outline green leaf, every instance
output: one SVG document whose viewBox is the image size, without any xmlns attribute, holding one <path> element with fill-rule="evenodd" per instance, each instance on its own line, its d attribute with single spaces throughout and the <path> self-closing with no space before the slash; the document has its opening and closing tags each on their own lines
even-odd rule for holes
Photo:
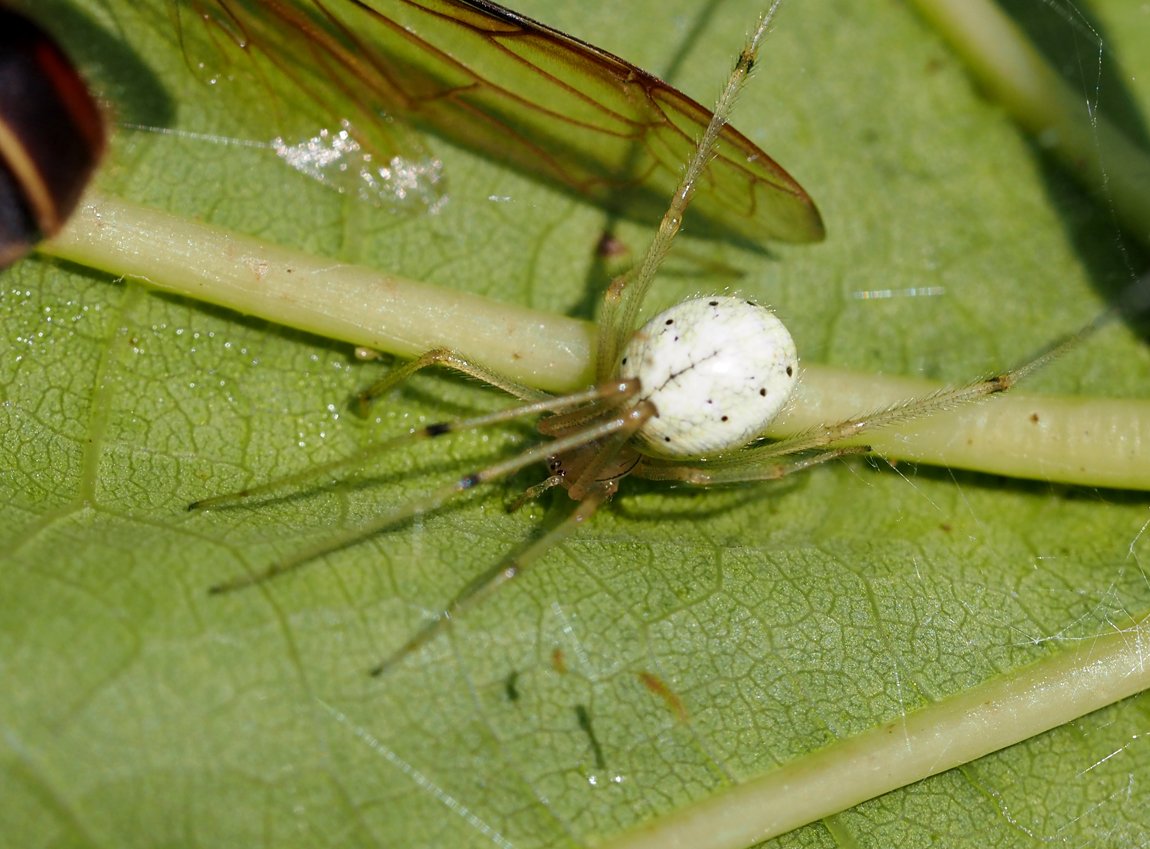
<svg viewBox="0 0 1150 849">
<path fill-rule="evenodd" d="M 921 707 L 1129 627 L 1147 613 L 1147 497 L 850 459 L 776 484 L 703 492 L 632 482 L 593 522 L 382 680 L 365 674 L 474 577 L 570 508 L 565 496 L 509 514 L 503 508 L 535 475 L 481 491 L 265 585 L 216 599 L 205 588 L 348 528 L 531 441 L 527 426 L 463 435 L 385 457 L 359 480 L 261 504 L 189 515 L 187 503 L 339 457 L 412 426 L 504 404 L 499 394 L 448 376 L 420 375 L 362 422 L 346 414 L 346 398 L 385 368 L 356 362 L 346 347 L 38 258 L 3 272 L 3 494 L 0 650 L 5 846 L 560 846 L 596 843 Z M 938 38 L 901 6 L 827 2 L 786 5 L 734 122 L 790 171 L 815 198 L 828 224 L 825 244 L 764 251 L 686 233 L 650 297 L 654 308 L 693 292 L 735 289 L 778 307 L 808 361 L 960 381 L 1015 362 L 1094 315 L 1141 264 L 1106 214 L 1063 178 L 975 88 Z M 267 141 L 279 134 L 265 88 L 237 61 L 182 51 L 167 5 L 107 1 L 47 7 L 66 45 L 105 89 L 113 121 L 176 128 L 174 136 L 119 126 L 100 189 L 285 245 L 552 312 L 589 317 L 605 282 L 593 250 L 608 223 L 603 211 L 432 136 L 424 142 L 446 164 L 448 203 L 436 214 L 377 209 L 289 170 L 268 149 L 221 140 Z M 777 839 L 778 845 L 1134 844 L 1146 830 L 1134 797 L 1150 771 L 1145 696 L 1137 696 L 1026 742 Z M 746 9 L 636 0 L 626 6 L 536 2 L 524 12 L 622 55 L 709 102 L 751 22 Z M 1034 380 L 1035 390 L 1144 397 L 1150 354 L 1135 334 L 1117 325 Z M 1115 82 L 1147 78 L 1139 14 L 1116 0 L 1093 7 L 1106 40 L 1103 105 L 1137 114 L 1148 93 Z M 1080 89 L 1089 100 L 1098 93 L 1097 46 L 1072 22 L 1083 43 Z M 619 237 L 638 252 L 654 226 L 622 222 Z"/>
</svg>

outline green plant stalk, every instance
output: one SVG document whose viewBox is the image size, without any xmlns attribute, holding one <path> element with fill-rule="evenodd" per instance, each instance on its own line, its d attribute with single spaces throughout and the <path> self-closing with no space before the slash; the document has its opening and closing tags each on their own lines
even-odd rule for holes
<svg viewBox="0 0 1150 849">
<path fill-rule="evenodd" d="M 1145 245 L 1150 245 L 1150 156 L 1103 116 L 1088 109 L 1081 94 L 1072 91 L 1023 34 L 992 0 L 914 0 L 915 7 L 949 42 L 990 97 L 1001 103 L 1011 116 L 1091 192 L 1098 196 L 1106 208 L 1112 209 L 1121 225 Z"/>
<path fill-rule="evenodd" d="M 551 392 L 568 392 L 592 383 L 595 328 L 588 322 L 545 313 L 318 257 L 107 196 L 90 195 L 61 234 L 40 247 L 43 253 L 300 330 L 408 358 L 445 346 L 515 381 Z M 1133 489 L 1150 489 L 1150 401 L 1010 394 L 865 434 L 857 440 L 887 458 L 1063 483 Z M 764 435 L 778 438 L 938 392 L 943 384 L 807 364 L 796 400 Z"/>
<path fill-rule="evenodd" d="M 1130 627 L 1084 643 L 1078 649 L 1057 652 L 1045 660 L 966 690 L 798 759 L 599 846 L 606 849 L 741 849 L 839 812 L 890 791 L 956 767 L 1069 722 L 1150 687 L 1150 620 L 1144 619 Z"/>
</svg>

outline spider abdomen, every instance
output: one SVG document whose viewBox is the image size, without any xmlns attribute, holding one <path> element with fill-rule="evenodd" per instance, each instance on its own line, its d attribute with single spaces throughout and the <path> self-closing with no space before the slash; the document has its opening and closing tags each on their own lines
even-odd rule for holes
<svg viewBox="0 0 1150 849">
<path fill-rule="evenodd" d="M 624 349 L 619 365 L 622 378 L 638 378 L 642 386 L 641 398 L 650 401 L 658 411 L 638 432 L 647 453 L 668 457 L 703 457 L 739 448 L 758 437 L 789 400 L 797 378 L 798 364 L 794 342 L 788 330 L 768 308 L 730 295 L 689 299 L 655 316 L 634 335 Z"/>
</svg>

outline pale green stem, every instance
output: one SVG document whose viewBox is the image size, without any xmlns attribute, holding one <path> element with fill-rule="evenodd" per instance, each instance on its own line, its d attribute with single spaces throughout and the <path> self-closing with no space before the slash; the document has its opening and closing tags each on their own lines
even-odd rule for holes
<svg viewBox="0 0 1150 849">
<path fill-rule="evenodd" d="M 444 346 L 517 382 L 554 392 L 569 392 L 591 383 L 595 328 L 587 322 L 544 313 L 321 258 L 108 197 L 90 196 L 58 237 L 40 247 L 45 253 L 301 330 L 406 357 Z M 1038 396 L 1011 393 L 986 402 L 869 433 L 859 440 L 886 457 L 1042 480 L 1132 489 L 1150 489 L 1150 401 Z M 781 437 L 935 392 L 943 386 L 923 380 L 807 365 L 795 403 L 769 428 L 767 436 Z"/>
<path fill-rule="evenodd" d="M 319 335 L 411 359 L 439 347 L 451 348 L 494 369 L 516 382 L 550 391 L 563 391 L 593 382 L 590 360 L 594 331 L 590 325 L 357 266 L 323 258 L 109 196 L 89 192 L 61 234 L 39 246 L 40 252 L 144 283 L 156 289 L 182 295 Z"/>
<path fill-rule="evenodd" d="M 1004 106 L 1016 122 L 1029 132 L 1116 215 L 1120 224 L 1144 243 L 1150 246 L 1150 156 L 1101 115 L 1090 110 L 1087 99 L 1080 90 L 1072 90 L 1035 49 L 1025 36 L 992 0 L 912 0 L 922 15 L 945 36 L 986 92 Z"/>
<path fill-rule="evenodd" d="M 698 803 L 673 812 L 637 830 L 599 845 L 598 849 L 742 849 L 847 809 L 867 800 L 969 762 L 1069 722 L 1150 687 L 1150 623 L 1144 619 L 1131 628 L 1084 641 L 1077 649 L 1053 653 L 1048 659 L 961 692 L 795 760 L 757 778 L 751 778 Z"/>
</svg>

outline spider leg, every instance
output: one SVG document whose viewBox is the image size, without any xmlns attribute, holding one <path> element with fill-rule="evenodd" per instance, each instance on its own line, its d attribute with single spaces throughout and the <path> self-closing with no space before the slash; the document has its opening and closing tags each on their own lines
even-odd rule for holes
<svg viewBox="0 0 1150 849">
<path fill-rule="evenodd" d="M 409 443 L 499 424 L 535 414 L 564 410 L 572 406 L 591 403 L 611 397 L 615 392 L 615 387 L 597 387 L 568 396 L 549 397 L 527 404 L 479 416 L 448 422 L 433 423 L 386 440 L 347 457 L 276 478 L 260 485 L 195 501 L 188 505 L 189 511 L 222 507 L 257 498 L 269 497 L 299 489 L 302 485 L 325 477 L 334 480 L 350 475 L 381 455 Z"/>
<path fill-rule="evenodd" d="M 1079 329 L 1060 338 L 1018 366 L 964 385 L 947 388 L 925 395 L 909 398 L 864 415 L 821 426 L 742 452 L 753 457 L 753 462 L 849 443 L 855 445 L 866 432 L 911 422 L 975 403 L 1012 389 L 1022 380 L 1077 347 L 1120 314 L 1117 310 L 1108 310 Z M 741 464 L 748 461 L 736 454 L 716 461 L 722 463 Z"/>
<path fill-rule="evenodd" d="M 518 510 L 525 504 L 530 501 L 534 501 L 551 489 L 563 484 L 565 480 L 564 476 L 559 474 L 555 474 L 550 476 L 543 481 L 529 487 L 520 494 L 508 507 L 508 512 L 514 512 Z"/>
<path fill-rule="evenodd" d="M 1058 340 L 1019 366 L 973 382 L 893 404 L 865 415 L 822 426 L 770 443 L 746 449 L 692 466 L 646 458 L 633 473 L 646 479 L 680 481 L 693 485 L 704 486 L 777 479 L 839 457 L 870 452 L 870 446 L 856 442 L 869 431 L 913 421 L 983 400 L 1011 389 L 1021 380 L 1077 346 L 1115 317 L 1116 312 L 1108 311 L 1076 331 Z M 781 460 L 796 454 L 808 454 L 795 460 Z"/>
<path fill-rule="evenodd" d="M 553 455 L 571 451 L 596 442 L 614 444 L 612 437 L 619 432 L 633 433 L 633 422 L 626 415 L 610 417 L 599 423 L 551 441 L 538 444 L 516 456 L 462 476 L 451 483 L 393 510 L 386 512 L 367 524 L 327 539 L 315 546 L 299 552 L 260 571 L 238 576 L 210 587 L 209 594 L 220 594 L 233 591 L 280 576 L 324 555 L 341 549 L 422 513 L 435 510 L 452 496 L 505 477 Z M 345 471 L 361 466 L 367 457 L 374 456 L 399 444 L 421 438 L 438 436 L 512 419 L 522 415 L 593 402 L 611 397 L 621 384 L 597 387 L 575 395 L 548 399 L 505 411 L 449 424 L 431 425 L 372 448 L 353 457 L 320 467 L 321 472 Z M 188 509 L 215 507 L 297 486 L 302 481 L 314 478 L 315 470 L 308 470 L 258 487 L 195 502 Z"/>
<path fill-rule="evenodd" d="M 553 477 L 527 492 L 566 483 L 571 497 L 578 501 L 578 506 L 568 517 L 525 547 L 520 553 L 508 557 L 467 585 L 451 603 L 396 651 L 371 671 L 371 675 L 381 675 L 413 651 L 434 638 L 468 608 L 521 574 L 546 551 L 570 535 L 592 516 L 618 489 L 618 478 L 599 479 L 598 474 L 615 460 L 622 448 L 654 413 L 653 405 L 642 402 L 605 421 L 594 429 L 600 432 L 592 439 L 587 439 L 588 428 L 583 428 L 542 446 L 557 454 L 596 444 L 595 456 L 583 466 L 574 482 Z"/>
<path fill-rule="evenodd" d="M 720 134 L 727 123 L 735 100 L 745 85 L 756 60 L 760 46 L 782 0 L 774 0 L 747 41 L 714 108 L 712 117 L 686 167 L 656 234 L 639 264 L 628 273 L 614 279 L 606 291 L 600 315 L 597 357 L 597 380 L 606 380 L 616 367 L 621 350 L 637 323 L 637 318 L 645 296 L 681 227 L 684 216 L 715 149 Z"/>
<path fill-rule="evenodd" d="M 510 511 L 518 510 L 527 501 L 536 499 L 549 490 L 560 485 L 566 486 L 571 497 L 578 501 L 600 484 L 629 474 L 636 464 L 628 459 L 622 470 L 609 474 L 605 480 L 599 476 L 609 464 L 615 463 L 622 449 L 656 412 L 654 406 L 644 401 L 621 411 L 622 427 L 587 453 L 589 459 L 572 462 L 573 457 L 557 458 L 553 452 L 549 462 L 554 473 L 543 481 L 528 488 L 511 504 Z M 570 413 L 557 415 L 543 421 L 539 425 L 540 432 L 555 437 L 577 432 L 588 420 L 582 409 Z"/>
<path fill-rule="evenodd" d="M 776 480 L 826 462 L 846 456 L 869 453 L 869 446 L 843 446 L 829 449 L 788 461 L 776 461 L 764 463 L 757 451 L 745 451 L 724 462 L 694 465 L 646 459 L 635 468 L 633 475 L 652 480 L 677 481 L 700 487 L 747 482 Z"/>
<path fill-rule="evenodd" d="M 591 458 L 572 466 L 568 474 L 567 486 L 570 497 L 578 502 L 604 484 L 611 484 L 614 491 L 619 479 L 631 473 L 638 460 L 638 456 L 625 453 L 622 468 L 617 464 L 621 453 L 634 436 L 657 412 L 651 402 L 643 401 L 622 412 L 618 420 L 620 427 L 599 442 L 598 449 Z"/>
<path fill-rule="evenodd" d="M 616 487 L 613 481 L 601 485 L 588 492 L 586 496 L 566 518 L 527 545 L 520 551 L 507 557 L 469 583 L 447 606 L 395 651 L 369 671 L 372 676 L 383 676 L 409 655 L 441 634 L 459 617 L 482 600 L 521 575 L 545 553 L 571 535 L 592 516 L 614 493 Z"/>
<path fill-rule="evenodd" d="M 417 358 L 392 369 L 383 377 L 354 396 L 356 410 L 363 417 L 372 402 L 408 379 L 417 372 L 430 366 L 440 366 L 460 372 L 501 390 L 523 401 L 534 401 L 547 397 L 545 393 L 514 382 L 485 367 L 472 362 L 451 349 L 439 348 L 428 351 Z"/>
</svg>

